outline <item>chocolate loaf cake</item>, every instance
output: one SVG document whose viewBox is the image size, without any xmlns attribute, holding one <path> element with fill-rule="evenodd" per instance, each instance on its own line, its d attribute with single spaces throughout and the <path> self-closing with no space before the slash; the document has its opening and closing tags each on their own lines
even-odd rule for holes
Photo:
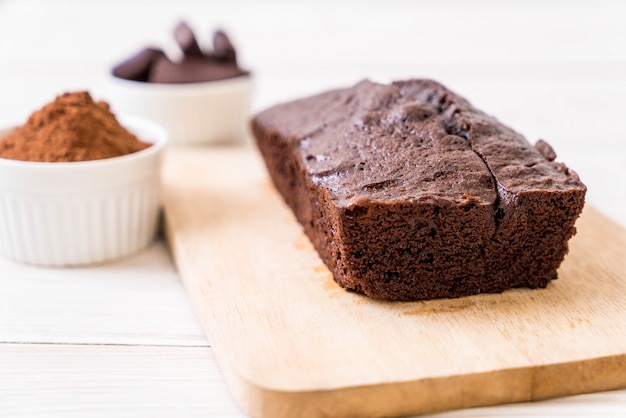
<svg viewBox="0 0 626 418">
<path fill-rule="evenodd" d="M 568 250 L 568 240 L 575 232 L 574 224 L 583 207 L 586 188 L 575 172 L 555 160 L 554 150 L 542 140 L 534 147 L 522 136 L 436 82 L 429 80 L 407 80 L 385 85 L 364 81 L 350 88 L 332 91 L 273 107 L 257 115 L 252 122 L 253 133 L 274 184 L 294 213 L 339 285 L 375 298 L 394 300 L 416 300 L 498 292 L 515 287 L 541 288 L 557 277 L 557 270 Z"/>
</svg>

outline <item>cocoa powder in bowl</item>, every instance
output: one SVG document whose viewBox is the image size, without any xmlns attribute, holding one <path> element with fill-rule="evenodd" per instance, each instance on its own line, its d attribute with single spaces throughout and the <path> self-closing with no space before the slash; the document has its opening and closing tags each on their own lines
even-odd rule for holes
<svg viewBox="0 0 626 418">
<path fill-rule="evenodd" d="M 95 103 L 87 91 L 63 94 L 31 115 L 25 124 L 15 129 L 0 141 L 0 158 L 28 161 L 45 162 L 77 162 L 111 158 L 133 153 L 144 149 L 152 145 L 143 142 L 119 124 L 107 103 L 100 101 Z"/>
</svg>

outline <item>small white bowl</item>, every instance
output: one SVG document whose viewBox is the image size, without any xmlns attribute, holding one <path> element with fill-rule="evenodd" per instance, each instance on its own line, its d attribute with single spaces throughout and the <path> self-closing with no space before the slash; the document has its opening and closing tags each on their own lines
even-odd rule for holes
<svg viewBox="0 0 626 418">
<path fill-rule="evenodd" d="M 241 143 L 245 142 L 253 88 L 253 80 L 251 75 L 215 81 L 192 83 L 166 84 L 131 81 L 108 75 L 104 81 L 99 95 L 109 102 L 114 112 L 142 117 L 160 123 L 168 132 L 171 145 L 199 145 L 219 143 Z"/>
<path fill-rule="evenodd" d="M 113 158 L 81 162 L 30 162 L 0 158 L 0 255 L 25 263 L 50 266 L 75 266 L 102 262 L 118 258 L 142 249 L 152 241 L 156 234 L 160 204 L 160 166 L 167 139 L 166 130 L 151 122 L 130 117 L 119 117 L 119 122 L 143 141 L 154 143 L 150 147 L 135 153 Z M 0 137 L 5 136 L 10 130 L 0 131 Z"/>
</svg>

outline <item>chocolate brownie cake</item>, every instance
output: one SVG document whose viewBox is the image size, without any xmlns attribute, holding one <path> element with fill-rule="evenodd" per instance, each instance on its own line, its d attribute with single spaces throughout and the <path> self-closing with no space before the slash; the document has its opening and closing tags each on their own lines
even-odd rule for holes
<svg viewBox="0 0 626 418">
<path fill-rule="evenodd" d="M 543 288 L 557 277 L 557 270 L 568 250 L 568 240 L 575 232 L 574 224 L 583 207 L 586 188 L 575 172 L 555 160 L 554 151 L 544 140 L 532 145 L 522 136 L 436 82 L 429 80 L 407 80 L 385 85 L 364 81 L 350 88 L 332 91 L 273 107 L 257 115 L 252 122 L 253 132 L 274 184 L 294 213 L 339 285 L 375 298 L 394 300 L 415 300 L 497 292 L 516 287 Z"/>
</svg>

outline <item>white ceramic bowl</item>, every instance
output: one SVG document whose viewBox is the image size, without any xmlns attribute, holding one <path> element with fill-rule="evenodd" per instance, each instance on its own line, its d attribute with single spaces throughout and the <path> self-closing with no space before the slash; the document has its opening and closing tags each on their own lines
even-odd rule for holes
<svg viewBox="0 0 626 418">
<path fill-rule="evenodd" d="M 253 87 L 253 76 L 242 76 L 224 80 L 194 83 L 164 84 L 131 81 L 108 75 L 102 85 L 99 95 L 109 102 L 114 112 L 142 117 L 158 123 L 168 130 L 170 145 L 199 145 L 217 143 L 241 143 L 245 141 Z"/>
<path fill-rule="evenodd" d="M 120 123 L 144 141 L 154 143 L 150 147 L 135 153 L 113 158 L 81 162 L 27 162 L 0 158 L 0 255 L 26 263 L 51 266 L 71 266 L 91 264 L 118 258 L 142 249 L 152 241 L 157 229 L 160 201 L 159 185 L 160 181 L 160 165 L 167 138 L 165 130 L 152 122 L 129 117 L 119 117 Z M 0 132 L 0 137 L 9 133 L 8 129 Z"/>
</svg>

